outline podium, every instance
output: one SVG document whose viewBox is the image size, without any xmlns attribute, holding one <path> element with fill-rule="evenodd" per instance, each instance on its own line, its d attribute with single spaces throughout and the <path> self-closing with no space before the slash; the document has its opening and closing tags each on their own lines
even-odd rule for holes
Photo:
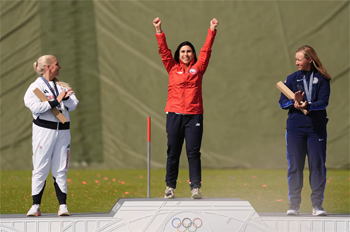
<svg viewBox="0 0 350 232">
<path fill-rule="evenodd" d="M 43 214 L 39 217 L 26 217 L 26 215 L 14 214 L 0 215 L 0 232 L 108 232 L 169 232 L 195 232 L 277 232 L 339 232 L 350 231 L 350 214 L 331 214 L 325 217 L 317 217 L 311 215 L 311 208 L 309 213 L 303 213 L 299 216 L 288 216 L 284 213 L 257 213 L 248 201 L 235 198 L 205 198 L 196 200 L 185 198 L 166 199 L 160 198 L 120 198 L 108 213 L 77 213 L 71 212 L 71 216 L 60 217 L 55 214 Z"/>
</svg>

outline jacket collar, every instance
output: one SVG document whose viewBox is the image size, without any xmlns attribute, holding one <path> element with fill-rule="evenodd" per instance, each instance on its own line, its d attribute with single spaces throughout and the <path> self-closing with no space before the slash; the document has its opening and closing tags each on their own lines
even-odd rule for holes
<svg viewBox="0 0 350 232">
<path fill-rule="evenodd" d="M 300 70 L 302 71 L 300 71 L 303 76 L 304 74 L 307 79 L 311 76 L 312 72 L 314 72 L 314 77 L 316 74 L 317 72 L 318 74 L 318 70 L 312 68 L 310 71 Z"/>
<path fill-rule="evenodd" d="M 187 67 L 179 58 L 179 63 L 182 68 L 186 70 L 187 68 Z M 194 59 L 195 61 L 194 57 L 189 64 L 188 69 L 190 69 L 194 63 Z"/>
</svg>

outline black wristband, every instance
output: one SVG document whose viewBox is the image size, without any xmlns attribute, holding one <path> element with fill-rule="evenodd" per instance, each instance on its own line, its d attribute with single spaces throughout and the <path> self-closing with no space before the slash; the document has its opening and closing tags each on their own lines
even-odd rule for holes
<svg viewBox="0 0 350 232">
<path fill-rule="evenodd" d="M 49 103 L 51 107 L 52 108 L 53 108 L 59 105 L 59 101 L 58 103 L 57 99 L 53 100 L 55 101 L 49 101 Z"/>
</svg>

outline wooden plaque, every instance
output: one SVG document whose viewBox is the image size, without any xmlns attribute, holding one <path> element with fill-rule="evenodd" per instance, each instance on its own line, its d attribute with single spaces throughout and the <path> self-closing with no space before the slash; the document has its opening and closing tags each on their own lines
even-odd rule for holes
<svg viewBox="0 0 350 232">
<path fill-rule="evenodd" d="M 61 112 L 56 108 L 52 108 L 50 111 L 62 122 L 63 125 L 67 120 Z M 37 88 L 33 91 L 36 95 L 42 102 L 49 101 L 45 95 Z"/>
<path fill-rule="evenodd" d="M 294 94 L 285 84 L 280 81 L 276 84 L 276 87 L 289 99 L 294 99 Z M 305 115 L 307 114 L 307 110 L 305 109 L 301 109 L 301 110 Z"/>
</svg>

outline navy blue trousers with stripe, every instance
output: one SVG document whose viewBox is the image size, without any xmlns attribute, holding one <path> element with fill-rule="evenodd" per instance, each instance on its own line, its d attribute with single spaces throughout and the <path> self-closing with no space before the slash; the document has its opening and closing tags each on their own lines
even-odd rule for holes
<svg viewBox="0 0 350 232">
<path fill-rule="evenodd" d="M 184 115 L 172 113 L 168 113 L 167 116 L 166 128 L 168 140 L 167 158 L 166 175 L 166 183 L 168 187 L 176 188 L 177 181 L 179 168 L 179 161 L 181 153 L 184 140 L 186 141 L 186 150 L 188 159 L 189 167 L 189 176 L 191 189 L 201 187 L 201 155 L 200 151 L 203 132 L 203 115 Z"/>
<path fill-rule="evenodd" d="M 288 179 L 289 193 L 288 192 L 290 204 L 300 205 L 301 201 L 301 193 L 303 186 L 303 173 L 306 155 L 307 155 L 309 168 L 309 181 L 312 192 L 311 197 L 311 201 L 313 205 L 322 205 L 326 181 L 326 173 L 327 171 L 325 166 L 326 158 L 326 152 L 327 134 L 325 126 L 321 128 L 307 127 L 297 127 L 295 128 L 287 128 L 286 134 L 287 150 L 287 158 L 289 166 L 287 175 Z"/>
</svg>

